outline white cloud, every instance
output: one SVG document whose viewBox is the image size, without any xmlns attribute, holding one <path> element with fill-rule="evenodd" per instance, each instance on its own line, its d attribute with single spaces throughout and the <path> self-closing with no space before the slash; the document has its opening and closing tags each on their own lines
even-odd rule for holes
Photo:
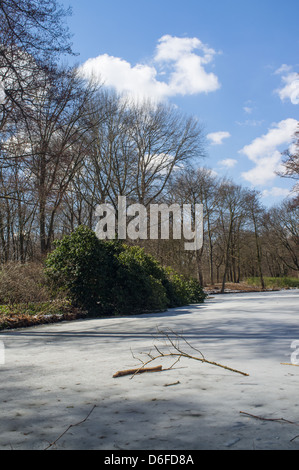
<svg viewBox="0 0 299 470">
<path fill-rule="evenodd" d="M 283 151 L 291 144 L 298 125 L 298 121 L 290 118 L 273 125 L 272 129 L 269 129 L 267 134 L 257 138 L 250 144 L 239 151 L 250 159 L 249 160 L 255 163 L 255 167 L 248 171 L 242 173 L 243 178 L 254 185 L 260 185 L 265 184 L 271 181 L 275 178 L 277 169 L 279 170 L 281 163 L 281 153 L 280 146 L 284 146 Z"/>
<path fill-rule="evenodd" d="M 246 114 L 251 114 L 253 110 L 251 107 L 246 106 L 242 108 L 244 109 L 242 110 L 244 110 Z"/>
<path fill-rule="evenodd" d="M 247 120 L 243 122 L 237 121 L 236 122 L 237 125 L 242 126 L 248 126 L 255 127 L 259 126 L 263 124 L 264 120 L 256 120 L 252 119 L 254 120 Z"/>
<path fill-rule="evenodd" d="M 231 136 L 229 132 L 223 131 L 219 131 L 217 132 L 209 133 L 207 136 L 207 137 L 211 142 L 212 145 L 219 145 L 223 144 L 223 139 L 228 138 Z"/>
<path fill-rule="evenodd" d="M 218 162 L 222 167 L 230 168 L 233 168 L 238 162 L 237 160 L 233 159 L 225 159 Z"/>
<path fill-rule="evenodd" d="M 290 72 L 292 70 L 292 66 L 291 66 L 284 64 L 281 67 L 275 71 L 275 74 L 281 74 L 286 72 Z"/>
<path fill-rule="evenodd" d="M 290 195 L 291 193 L 289 189 L 277 187 L 273 187 L 269 190 L 266 189 L 262 191 L 262 197 L 266 198 L 267 197 L 286 197 Z"/>
<path fill-rule="evenodd" d="M 105 54 L 94 58 L 88 59 L 83 65 L 80 70 L 83 76 L 87 78 L 93 78 L 104 82 L 104 85 L 115 88 L 119 92 L 132 94 L 136 97 L 140 98 L 145 97 L 152 97 L 158 101 L 168 94 L 168 87 L 166 83 L 157 80 L 157 72 L 155 68 L 148 65 L 140 64 L 133 66 L 128 62 L 122 59 Z"/>
<path fill-rule="evenodd" d="M 281 101 L 290 100 L 293 105 L 299 104 L 299 74 L 290 70 L 293 68 L 284 64 L 274 73 L 279 74 L 286 74 L 282 76 L 282 81 L 285 86 L 281 88 L 274 91 L 280 96 Z"/>
<path fill-rule="evenodd" d="M 159 39 L 153 59 L 150 63 L 146 63 L 133 65 L 123 59 L 105 54 L 87 60 L 80 68 L 81 73 L 87 78 L 93 77 L 103 81 L 105 85 L 113 87 L 120 93 L 125 92 L 139 98 L 149 98 L 160 101 L 171 96 L 182 95 L 190 95 L 211 92 L 217 90 L 220 86 L 217 75 L 206 72 L 205 67 L 213 61 L 216 52 L 204 44 L 197 38 L 180 38 L 166 35 Z M 165 80 L 159 80 L 157 76 L 163 76 Z"/>
<path fill-rule="evenodd" d="M 179 94 L 184 95 L 189 94 L 206 93 L 217 90 L 220 86 L 217 76 L 215 74 L 206 72 L 204 66 L 212 62 L 216 52 L 212 49 L 205 45 L 197 38 L 183 38 L 173 37 L 169 35 L 164 35 L 158 42 L 155 61 L 160 64 L 170 68 L 169 87 L 169 91 L 171 95 L 175 95 Z M 203 54 L 194 53 L 199 50 Z"/>
</svg>

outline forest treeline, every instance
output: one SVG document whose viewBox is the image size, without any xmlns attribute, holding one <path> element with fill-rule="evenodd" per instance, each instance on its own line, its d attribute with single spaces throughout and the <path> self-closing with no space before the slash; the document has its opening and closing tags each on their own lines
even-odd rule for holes
<svg viewBox="0 0 299 470">
<path fill-rule="evenodd" d="M 117 196 L 126 196 L 128 204 L 140 203 L 147 207 L 152 203 L 204 204 L 204 243 L 201 250 L 190 252 L 184 250 L 183 240 L 135 240 L 135 244 L 140 245 L 163 265 L 171 267 L 181 273 L 198 278 L 202 285 L 240 281 L 247 277 L 258 276 L 263 287 L 263 277 L 299 276 L 299 208 L 298 191 L 294 187 L 294 197 L 270 208 L 263 207 L 259 192 L 241 186 L 228 179 L 218 177 L 207 165 L 204 130 L 197 118 L 185 115 L 178 109 L 166 103 L 138 102 L 117 94 L 95 81 L 86 81 L 77 68 L 61 65 L 63 55 L 72 54 L 69 32 L 64 25 L 67 14 L 54 0 L 40 2 L 36 0 L 0 1 L 0 262 L 42 262 L 53 247 L 53 241 L 73 232 L 82 225 L 94 230 L 98 220 L 94 211 L 97 205 L 108 202 L 117 208 Z M 298 135 L 296 135 L 293 155 L 285 155 L 284 176 L 298 178 Z"/>
</svg>

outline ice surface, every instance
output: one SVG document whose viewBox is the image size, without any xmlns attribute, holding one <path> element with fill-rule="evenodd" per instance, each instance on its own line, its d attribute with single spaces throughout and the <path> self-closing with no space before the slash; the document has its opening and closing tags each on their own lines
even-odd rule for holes
<svg viewBox="0 0 299 470">
<path fill-rule="evenodd" d="M 95 404 L 96 406 L 85 422 L 68 430 L 56 443 L 56 449 L 155 450 L 237 449 L 299 449 L 299 438 L 291 441 L 299 432 L 299 367 L 281 364 L 291 362 L 292 342 L 299 339 L 299 289 L 275 292 L 216 295 L 201 305 L 172 309 L 165 313 L 75 321 L 2 332 L 0 338 L 5 349 L 5 364 L 0 365 L 1 382 L 0 393 L 1 412 L 0 429 L 0 449 L 44 449 L 64 432 L 68 426 L 83 421 Z M 154 336 L 158 329 L 170 328 L 181 334 L 208 359 L 248 373 L 248 377 L 213 366 L 188 359 L 182 359 L 172 370 L 118 378 L 111 378 L 117 371 L 136 367 L 140 364 L 132 355 L 148 352 L 158 340 Z M 297 424 L 258 420 L 239 411 L 268 419 L 284 418 Z M 155 365 L 170 366 L 165 359 L 160 360 Z"/>
</svg>

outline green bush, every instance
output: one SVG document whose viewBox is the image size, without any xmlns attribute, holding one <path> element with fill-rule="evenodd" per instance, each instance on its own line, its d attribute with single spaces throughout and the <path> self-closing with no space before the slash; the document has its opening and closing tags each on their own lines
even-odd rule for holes
<svg viewBox="0 0 299 470">
<path fill-rule="evenodd" d="M 162 267 L 153 256 L 146 254 L 143 248 L 127 246 L 119 241 L 103 241 L 98 239 L 93 231 L 82 226 L 70 235 L 57 242 L 56 247 L 52 253 L 47 256 L 45 273 L 52 290 L 56 294 L 61 291 L 66 293 L 74 305 L 86 309 L 91 313 L 131 314 L 152 311 L 163 311 L 170 307 L 202 302 L 206 296 L 196 280 L 185 278 Z"/>
<path fill-rule="evenodd" d="M 190 278 L 186 280 L 186 289 L 188 296 L 188 303 L 193 304 L 200 303 L 204 302 L 204 299 L 208 296 L 204 292 L 201 286 L 197 280 L 193 278 Z"/>
<path fill-rule="evenodd" d="M 178 306 L 182 306 L 187 304 L 191 304 L 202 303 L 207 296 L 204 292 L 198 281 L 192 278 L 187 278 L 179 274 L 168 268 L 166 271 L 169 279 L 168 292 L 169 290 L 170 306 L 173 307 Z"/>
<path fill-rule="evenodd" d="M 56 242 L 56 247 L 53 252 L 49 254 L 46 260 L 46 267 L 45 271 L 49 284 L 54 292 L 65 291 L 74 305 L 85 308 L 91 311 L 100 308 L 105 311 L 111 305 L 111 293 L 110 289 L 114 276 L 114 257 L 109 246 L 105 242 L 98 239 L 93 231 L 83 226 L 81 226 L 70 235 L 65 237 L 61 240 Z"/>
<path fill-rule="evenodd" d="M 142 248 L 138 247 L 130 247 L 123 244 L 123 250 L 115 254 L 118 264 L 114 286 L 115 292 L 115 309 L 120 313 L 126 313 L 153 310 L 165 310 L 168 305 L 168 300 L 160 278 L 163 276 L 163 270 L 158 264 L 154 258 L 146 254 Z"/>
</svg>

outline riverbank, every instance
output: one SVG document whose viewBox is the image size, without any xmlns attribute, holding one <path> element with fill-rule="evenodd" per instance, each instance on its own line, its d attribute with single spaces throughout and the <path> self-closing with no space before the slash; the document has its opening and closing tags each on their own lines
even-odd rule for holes
<svg viewBox="0 0 299 470">
<path fill-rule="evenodd" d="M 261 287 L 248 284 L 247 282 L 242 282 L 238 283 L 226 283 L 224 293 L 240 293 L 253 292 L 276 291 L 280 290 L 282 289 L 276 288 L 267 288 L 263 290 Z M 207 286 L 204 288 L 204 292 L 208 294 L 220 294 L 221 292 L 222 284 L 220 283 L 215 283 L 215 284 Z"/>
</svg>

